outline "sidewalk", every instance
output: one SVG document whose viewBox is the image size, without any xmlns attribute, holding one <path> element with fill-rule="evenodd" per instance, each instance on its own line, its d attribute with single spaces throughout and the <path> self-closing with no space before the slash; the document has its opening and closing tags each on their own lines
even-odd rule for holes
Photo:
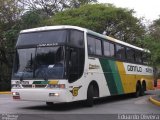
<svg viewBox="0 0 160 120">
<path fill-rule="evenodd" d="M 154 96 L 150 96 L 149 100 L 154 104 L 158 106 L 160 106 L 160 95 L 156 95 Z"/>
<path fill-rule="evenodd" d="M 11 94 L 11 92 L 9 91 L 0 91 L 0 94 Z"/>
</svg>

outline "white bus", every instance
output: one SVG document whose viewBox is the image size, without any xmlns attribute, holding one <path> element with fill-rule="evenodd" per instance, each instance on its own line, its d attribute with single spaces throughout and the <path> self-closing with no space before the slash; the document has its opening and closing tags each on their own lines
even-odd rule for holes
<svg viewBox="0 0 160 120">
<path fill-rule="evenodd" d="M 54 103 L 69 102 L 84 100 L 87 106 L 93 106 L 93 99 L 101 97 L 116 95 L 132 93 L 137 97 L 144 94 L 145 91 L 153 89 L 153 68 L 148 66 L 147 58 L 149 51 L 143 49 L 121 41 L 92 31 L 87 29 L 75 26 L 61 25 L 63 26 L 51 26 L 29 29 L 21 31 L 17 41 L 16 47 L 16 51 L 13 70 L 12 79 L 12 90 L 13 99 L 19 100 L 32 101 L 44 101 L 48 106 Z"/>
</svg>

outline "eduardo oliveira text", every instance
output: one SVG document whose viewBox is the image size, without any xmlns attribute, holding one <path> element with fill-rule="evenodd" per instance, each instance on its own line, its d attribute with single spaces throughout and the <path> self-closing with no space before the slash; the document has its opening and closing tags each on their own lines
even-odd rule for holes
<svg viewBox="0 0 160 120">
<path fill-rule="evenodd" d="M 160 119 L 160 115 L 156 114 L 118 114 L 118 119 L 121 120 L 159 120 Z"/>
</svg>

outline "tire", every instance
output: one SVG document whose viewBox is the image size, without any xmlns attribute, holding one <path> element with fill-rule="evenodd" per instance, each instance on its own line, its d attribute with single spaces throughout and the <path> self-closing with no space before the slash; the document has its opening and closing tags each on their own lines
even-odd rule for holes
<svg viewBox="0 0 160 120">
<path fill-rule="evenodd" d="M 134 93 L 134 97 L 136 97 L 136 98 L 140 96 L 141 92 L 141 87 L 140 83 L 137 83 L 136 88 L 136 92 Z"/>
<path fill-rule="evenodd" d="M 87 92 L 87 100 L 85 101 L 85 105 L 88 107 L 92 107 L 94 103 L 93 94 L 94 96 L 93 89 L 93 85 L 90 85 Z"/>
<path fill-rule="evenodd" d="M 141 87 L 141 90 L 140 95 L 143 96 L 144 96 L 146 88 L 145 84 L 143 83 Z"/>
<path fill-rule="evenodd" d="M 53 106 L 55 104 L 52 102 L 46 102 L 46 105 L 49 106 Z"/>
</svg>

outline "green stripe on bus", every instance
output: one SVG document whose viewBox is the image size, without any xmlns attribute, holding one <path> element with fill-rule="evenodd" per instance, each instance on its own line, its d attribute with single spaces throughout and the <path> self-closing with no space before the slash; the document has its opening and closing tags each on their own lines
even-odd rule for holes
<svg viewBox="0 0 160 120">
<path fill-rule="evenodd" d="M 100 59 L 100 61 L 105 77 L 110 91 L 111 95 L 120 94 L 124 93 L 123 92 L 123 88 L 122 85 L 121 80 L 117 66 L 115 61 L 112 60 Z"/>
<path fill-rule="evenodd" d="M 108 61 L 109 60 L 103 59 L 99 59 L 101 64 L 102 70 L 103 68 L 104 75 L 108 85 L 109 90 L 111 95 L 116 95 L 118 93 L 116 85 L 112 74 L 112 70 Z"/>
<path fill-rule="evenodd" d="M 108 60 L 109 63 L 111 68 L 111 72 L 112 74 L 117 88 L 118 94 L 123 94 L 123 88 L 121 80 L 117 66 L 116 62 L 111 60 Z"/>
<path fill-rule="evenodd" d="M 48 84 L 48 81 L 34 81 L 33 84 Z"/>
</svg>

